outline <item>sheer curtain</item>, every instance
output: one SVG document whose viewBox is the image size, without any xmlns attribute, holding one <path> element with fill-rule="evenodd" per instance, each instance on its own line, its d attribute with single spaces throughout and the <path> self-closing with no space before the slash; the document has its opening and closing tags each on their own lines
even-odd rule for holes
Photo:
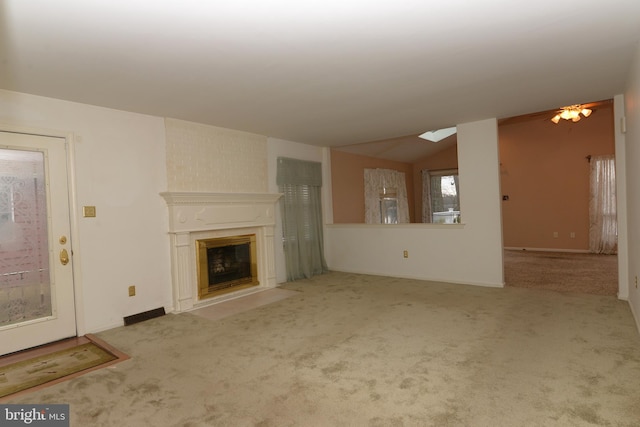
<svg viewBox="0 0 640 427">
<path fill-rule="evenodd" d="M 324 256 L 323 241 L 323 226 L 321 204 L 321 193 L 322 179 L 321 164 L 317 162 L 311 162 L 281 157 L 278 158 L 277 179 L 279 190 L 284 195 L 281 199 L 281 206 L 283 222 L 283 241 L 288 281 L 304 278 L 323 273 L 328 271 Z"/>
<path fill-rule="evenodd" d="M 370 169 L 364 168 L 365 215 L 365 223 L 372 224 L 378 224 L 383 223 L 382 219 L 383 215 L 381 208 L 381 202 L 386 195 L 397 200 L 397 223 L 409 223 L 409 214 L 405 175 L 403 172 L 387 169 Z"/>
<path fill-rule="evenodd" d="M 590 196 L 589 209 L 590 223 L 589 238 L 590 242 L 589 247 L 590 252 L 604 254 L 613 254 L 617 253 L 617 222 L 616 199 L 615 158 L 612 154 L 605 156 L 595 156 L 591 158 L 590 171 Z"/>
<path fill-rule="evenodd" d="M 432 223 L 431 182 L 429 170 L 421 170 L 422 176 L 422 223 Z"/>
</svg>

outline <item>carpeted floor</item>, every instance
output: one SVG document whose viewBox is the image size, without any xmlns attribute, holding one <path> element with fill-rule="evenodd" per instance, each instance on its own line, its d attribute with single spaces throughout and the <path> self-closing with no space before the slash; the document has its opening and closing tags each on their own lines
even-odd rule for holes
<svg viewBox="0 0 640 427">
<path fill-rule="evenodd" d="M 100 337 L 130 355 L 132 359 L 11 401 L 10 403 L 70 403 L 72 426 L 396 426 L 637 426 L 640 419 L 640 339 L 627 303 L 612 297 L 515 288 L 488 288 L 342 273 L 331 273 L 283 286 L 300 293 L 258 308 L 215 320 L 187 313 L 167 316 L 101 333 Z"/>
<path fill-rule="evenodd" d="M 504 273 L 506 286 L 542 289 L 564 292 L 572 292 L 616 296 L 618 292 L 618 261 L 616 255 L 602 255 L 586 253 L 551 252 L 523 250 L 504 250 Z"/>
</svg>

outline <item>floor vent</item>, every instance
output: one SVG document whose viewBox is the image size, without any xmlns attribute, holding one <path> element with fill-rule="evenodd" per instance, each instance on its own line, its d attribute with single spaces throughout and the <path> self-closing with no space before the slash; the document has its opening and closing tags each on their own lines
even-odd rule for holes
<svg viewBox="0 0 640 427">
<path fill-rule="evenodd" d="M 147 320 L 151 319 L 165 315 L 165 309 L 162 307 L 158 308 L 144 312 L 124 317 L 124 322 L 125 326 L 127 326 Z"/>
</svg>

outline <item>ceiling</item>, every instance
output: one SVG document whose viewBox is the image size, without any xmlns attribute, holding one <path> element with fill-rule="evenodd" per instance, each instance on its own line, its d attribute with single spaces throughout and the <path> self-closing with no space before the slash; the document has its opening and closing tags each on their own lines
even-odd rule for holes
<svg viewBox="0 0 640 427">
<path fill-rule="evenodd" d="M 624 0 L 570 2 L 502 0 L 469 1 L 385 0 L 223 0 L 125 0 L 4 0 L 0 2 L 0 88 L 146 114 L 176 118 L 320 146 L 338 146 L 400 137 L 492 117 L 505 118 L 592 100 L 608 99 L 624 90 L 629 67 L 640 36 L 640 1 Z"/>
<path fill-rule="evenodd" d="M 412 164 L 423 160 L 457 144 L 457 134 L 454 134 L 437 142 L 433 142 L 420 138 L 418 134 L 401 137 L 391 138 L 375 141 L 346 145 L 334 148 L 338 150 L 354 154 Z M 543 122 L 552 127 L 558 125 L 551 123 L 551 118 L 562 110 L 557 109 L 533 112 L 517 116 L 513 116 L 501 119 L 497 122 L 501 126 L 533 121 Z M 594 112 L 613 108 L 613 99 L 581 103 L 582 107 L 589 108 Z"/>
<path fill-rule="evenodd" d="M 457 144 L 457 134 L 454 134 L 435 143 L 421 138 L 417 135 L 412 135 L 369 142 L 346 145 L 334 148 L 337 150 L 359 155 L 406 163 L 415 163 Z"/>
</svg>

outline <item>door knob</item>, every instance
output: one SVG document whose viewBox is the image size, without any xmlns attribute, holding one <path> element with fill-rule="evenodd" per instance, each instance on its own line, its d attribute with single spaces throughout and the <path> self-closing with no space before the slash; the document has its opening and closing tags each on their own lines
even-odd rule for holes
<svg viewBox="0 0 640 427">
<path fill-rule="evenodd" d="M 67 264 L 69 261 L 69 257 L 68 253 L 66 249 L 62 249 L 60 252 L 60 261 L 62 265 L 67 265 Z"/>
</svg>

